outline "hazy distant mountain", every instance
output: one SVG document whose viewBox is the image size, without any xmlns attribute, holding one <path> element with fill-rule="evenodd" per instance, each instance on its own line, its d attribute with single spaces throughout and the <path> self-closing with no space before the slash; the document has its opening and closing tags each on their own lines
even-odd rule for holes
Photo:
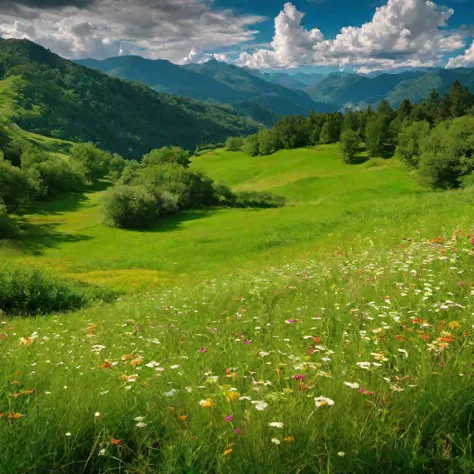
<svg viewBox="0 0 474 474">
<path fill-rule="evenodd" d="M 396 73 L 387 73 L 372 75 L 360 75 L 347 73 L 343 74 L 330 74 L 317 84 L 306 89 L 315 101 L 331 104 L 339 108 L 354 107 L 364 107 L 368 105 L 375 105 L 385 98 L 393 107 L 398 107 L 405 98 L 413 102 L 419 102 L 428 96 L 432 89 L 436 89 L 442 94 L 446 93 L 453 83 L 457 80 L 474 91 L 474 69 L 461 68 L 457 69 L 420 69 Z"/>
<path fill-rule="evenodd" d="M 244 103 L 248 113 L 255 113 L 250 116 L 256 120 L 260 117 L 272 118 L 272 122 L 263 122 L 269 125 L 274 122 L 276 115 L 299 114 L 307 115 L 312 110 L 323 112 L 330 112 L 336 110 L 331 104 L 318 104 L 304 91 L 286 87 L 266 80 L 256 71 L 252 72 L 246 69 L 213 60 L 201 65 L 194 64 L 183 66 L 179 66 L 164 60 L 149 60 L 136 56 L 113 57 L 102 61 L 87 59 L 76 61 L 80 64 L 99 70 L 113 76 L 144 83 L 156 90 L 197 99 L 231 105 Z M 261 107 L 249 107 L 249 101 Z M 262 111 L 262 107 L 269 108 L 267 112 Z"/>
<path fill-rule="evenodd" d="M 310 74 L 302 73 L 290 74 L 279 72 L 262 72 L 261 77 L 267 81 L 272 83 L 277 84 L 290 88 L 304 90 L 307 88 L 315 85 L 319 82 L 324 79 L 325 75 L 321 74 Z"/>
</svg>

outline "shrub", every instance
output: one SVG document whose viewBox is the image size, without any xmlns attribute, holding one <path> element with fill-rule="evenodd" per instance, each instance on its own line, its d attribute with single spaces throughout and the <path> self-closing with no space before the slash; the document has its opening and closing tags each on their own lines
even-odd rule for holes
<svg viewBox="0 0 474 474">
<path fill-rule="evenodd" d="M 3 157 L 0 157 L 0 197 L 2 200 L 8 211 L 16 210 L 28 203 L 29 199 L 30 187 L 28 179 L 24 172 L 20 169 L 3 160 Z"/>
<path fill-rule="evenodd" d="M 420 175 L 425 182 L 433 187 L 446 189 L 459 187 L 462 177 L 471 174 L 474 170 L 474 118 L 467 116 L 444 122 L 433 129 L 429 135 L 421 142 Z"/>
<path fill-rule="evenodd" d="M 428 136 L 430 131 L 430 126 L 428 122 L 424 121 L 419 122 L 414 122 L 407 127 L 401 130 L 398 136 L 398 146 L 397 151 L 401 158 L 408 164 L 418 168 L 421 151 L 421 141 Z"/>
<path fill-rule="evenodd" d="M 10 315 L 38 315 L 56 312 L 78 309 L 98 300 L 112 300 L 113 293 L 83 284 L 63 281 L 52 278 L 39 269 L 26 268 L 10 263 L 0 263 L 0 311 Z"/>
<path fill-rule="evenodd" d="M 249 192 L 240 192 L 236 194 L 235 207 L 240 208 L 273 208 L 282 207 L 286 204 L 286 200 L 283 196 L 278 196 L 266 191 L 262 192 L 251 191 Z"/>
<path fill-rule="evenodd" d="M 177 147 L 162 147 L 164 148 L 152 150 L 149 154 L 143 155 L 142 162 L 145 166 L 156 165 L 160 165 L 168 163 L 177 164 L 186 167 L 190 165 L 189 153 L 181 148 Z"/>
<path fill-rule="evenodd" d="M 242 148 L 244 144 L 244 139 L 241 137 L 229 137 L 225 143 L 225 147 L 230 151 L 240 151 Z"/>
<path fill-rule="evenodd" d="M 221 205 L 233 207 L 236 201 L 236 194 L 231 190 L 229 186 L 224 183 L 218 182 L 220 183 L 214 183 L 215 199 L 216 204 Z"/>
<path fill-rule="evenodd" d="M 103 199 L 103 211 L 107 224 L 114 226 L 129 229 L 142 229 L 151 226 L 156 220 L 158 215 L 157 206 L 157 201 L 153 195 L 143 186 L 138 186 L 116 185 L 108 190 Z"/>
<path fill-rule="evenodd" d="M 341 135 L 341 142 L 340 146 L 343 157 L 344 162 L 350 164 L 354 163 L 355 157 L 359 152 L 361 141 L 359 133 L 350 129 L 346 129 Z"/>
<path fill-rule="evenodd" d="M 9 238 L 15 234 L 16 229 L 9 219 L 7 213 L 7 209 L 5 204 L 0 197 L 0 240 L 5 238 Z"/>
<path fill-rule="evenodd" d="M 92 143 L 78 143 L 71 148 L 70 155 L 70 159 L 78 164 L 80 164 L 83 170 L 83 173 L 87 181 L 93 181 L 102 178 L 107 174 L 110 163 L 113 155 L 98 148 Z"/>
</svg>

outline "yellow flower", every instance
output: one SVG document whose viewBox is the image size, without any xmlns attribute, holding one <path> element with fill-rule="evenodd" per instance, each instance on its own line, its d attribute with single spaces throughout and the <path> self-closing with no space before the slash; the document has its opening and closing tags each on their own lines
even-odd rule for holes
<svg viewBox="0 0 474 474">
<path fill-rule="evenodd" d="M 205 400 L 202 400 L 198 403 L 204 408 L 212 408 L 214 405 L 214 401 L 213 403 L 212 399 L 209 398 Z"/>
<path fill-rule="evenodd" d="M 283 438 L 284 442 L 290 443 L 296 440 L 295 439 L 293 436 L 287 436 L 289 437 L 285 437 Z"/>
<path fill-rule="evenodd" d="M 447 324 L 450 329 L 459 329 L 461 328 L 461 324 L 457 321 L 453 321 Z"/>
<path fill-rule="evenodd" d="M 226 397 L 227 401 L 233 401 L 239 399 L 241 395 L 240 394 L 240 393 L 232 391 L 228 391 L 226 394 Z"/>
<path fill-rule="evenodd" d="M 233 450 L 232 449 L 231 447 L 230 449 L 226 449 L 224 452 L 224 456 L 226 456 L 230 455 Z"/>
<path fill-rule="evenodd" d="M 144 357 L 138 357 L 132 360 L 131 360 L 130 364 L 133 368 L 134 367 L 141 365 L 144 359 L 142 358 Z"/>
</svg>

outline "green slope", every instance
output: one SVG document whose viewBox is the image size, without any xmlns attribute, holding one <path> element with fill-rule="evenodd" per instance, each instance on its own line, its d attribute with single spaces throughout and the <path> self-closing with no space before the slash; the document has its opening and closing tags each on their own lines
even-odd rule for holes
<svg viewBox="0 0 474 474">
<path fill-rule="evenodd" d="M 145 86 L 117 79 L 61 58 L 38 45 L 25 40 L 2 40 L 0 44 L 0 79 L 8 79 L 1 94 L 6 96 L 10 105 L 2 113 L 23 128 L 29 131 L 66 140 L 97 142 L 102 148 L 128 156 L 137 158 L 151 149 L 167 145 L 178 145 L 191 150 L 199 144 L 224 141 L 228 136 L 250 133 L 258 128 L 258 124 L 227 106 L 220 106 L 155 92 Z"/>
</svg>

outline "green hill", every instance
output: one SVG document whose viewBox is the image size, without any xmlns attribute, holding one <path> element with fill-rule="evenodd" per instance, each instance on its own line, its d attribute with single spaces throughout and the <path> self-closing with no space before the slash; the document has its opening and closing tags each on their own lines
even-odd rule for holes
<svg viewBox="0 0 474 474">
<path fill-rule="evenodd" d="M 66 140 L 93 141 L 105 149 L 122 154 L 127 157 L 139 157 L 151 149 L 167 145 L 178 145 L 192 150 L 199 144 L 224 141 L 228 136 L 247 134 L 258 129 L 259 125 L 228 106 L 215 105 L 153 91 L 144 85 L 121 80 L 63 59 L 38 45 L 25 40 L 1 40 L 0 45 L 0 70 L 2 110 L 4 117 L 26 130 L 43 135 Z"/>
<path fill-rule="evenodd" d="M 307 116 L 312 109 L 320 112 L 332 112 L 336 109 L 329 105 L 314 102 L 306 92 L 285 87 L 277 82 L 273 83 L 259 74 L 246 69 L 213 60 L 201 65 L 194 64 L 183 66 L 176 65 L 164 60 L 149 60 L 136 56 L 113 57 L 102 61 L 90 59 L 79 60 L 78 63 L 114 76 L 144 83 L 156 90 L 189 97 L 196 99 L 232 105 L 241 111 L 246 113 L 256 120 L 265 119 L 264 124 L 271 125 L 274 121 L 272 115 L 302 114 Z M 239 107 L 239 104 L 253 102 L 261 108 L 269 109 L 265 114 L 247 107 Z"/>
</svg>

